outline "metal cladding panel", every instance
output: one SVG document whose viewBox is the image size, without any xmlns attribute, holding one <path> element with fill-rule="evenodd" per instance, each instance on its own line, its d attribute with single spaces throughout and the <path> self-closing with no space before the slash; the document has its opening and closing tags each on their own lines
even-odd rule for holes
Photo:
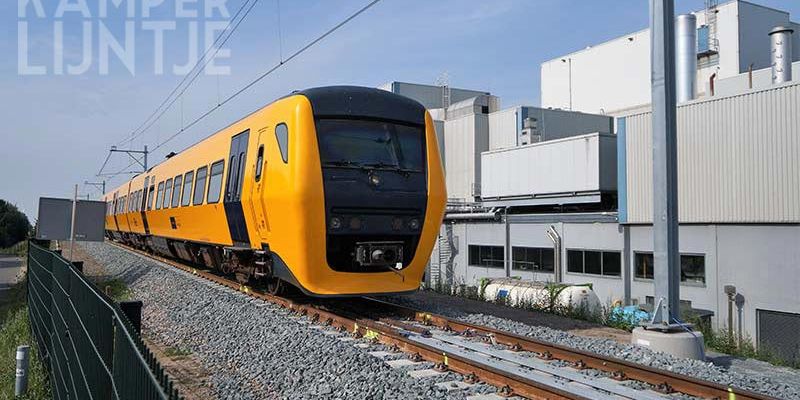
<svg viewBox="0 0 800 400">
<path fill-rule="evenodd" d="M 517 115 L 518 109 L 515 107 L 489 114 L 489 136 L 490 142 L 489 149 L 493 150 L 517 146 L 518 128 Z"/>
<path fill-rule="evenodd" d="M 614 163 L 616 158 L 615 136 L 610 135 L 595 133 L 591 134 L 533 144 L 509 149 L 485 152 L 482 155 L 482 198 L 503 198 L 524 197 L 581 192 L 596 192 L 616 189 L 616 168 L 608 168 L 609 163 Z M 609 177 L 600 177 L 607 173 Z"/>
<path fill-rule="evenodd" d="M 764 90 L 704 101 L 691 102 L 678 107 L 678 171 L 679 221 L 685 223 L 800 223 L 800 133 L 800 84 L 785 84 Z M 647 112 L 626 117 L 627 131 L 627 201 L 628 223 L 652 223 L 652 180 L 651 113 Z"/>
</svg>

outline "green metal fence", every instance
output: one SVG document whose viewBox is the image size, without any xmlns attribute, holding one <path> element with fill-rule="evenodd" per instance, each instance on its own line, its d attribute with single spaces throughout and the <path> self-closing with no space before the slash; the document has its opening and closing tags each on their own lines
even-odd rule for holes
<svg viewBox="0 0 800 400">
<path fill-rule="evenodd" d="M 58 254 L 31 242 L 28 251 L 28 297 L 31 326 L 45 364 L 49 367 L 49 375 L 54 399 L 96 399 L 100 400 L 111 399 L 181 399 L 178 393 L 156 359 L 143 343 L 139 335 L 117 303 L 104 294 L 73 265 Z"/>
</svg>

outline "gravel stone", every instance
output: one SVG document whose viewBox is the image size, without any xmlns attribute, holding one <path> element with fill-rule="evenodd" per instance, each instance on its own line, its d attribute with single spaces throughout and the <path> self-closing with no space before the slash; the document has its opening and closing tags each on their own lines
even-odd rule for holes
<svg viewBox="0 0 800 400">
<path fill-rule="evenodd" d="M 620 359 L 710 381 L 760 393 L 782 399 L 800 399 L 800 372 L 783 367 L 765 366 L 763 362 L 747 362 L 748 368 L 730 368 L 710 362 L 680 358 L 646 348 L 622 343 L 609 339 L 585 337 L 543 326 L 530 325 L 510 319 L 482 313 L 468 313 L 450 305 L 444 305 L 433 296 L 428 297 L 418 294 L 413 296 L 390 296 L 383 299 L 414 308 L 424 310 L 477 325 L 481 325 L 570 347 Z M 755 368 L 753 364 L 759 364 L 759 373 L 752 373 Z M 492 304 L 486 303 L 486 313 L 490 312 Z M 742 364 L 730 363 L 734 366 Z"/>
<path fill-rule="evenodd" d="M 495 388 L 484 384 L 475 385 L 467 390 L 448 392 L 434 383 L 464 379 L 461 375 L 449 372 L 432 378 L 415 379 L 407 375 L 408 368 L 394 369 L 385 364 L 384 360 L 371 356 L 368 351 L 389 350 L 383 345 L 371 345 L 364 349 L 355 348 L 354 341 L 342 342 L 336 335 L 328 335 L 304 317 L 288 318 L 290 313 L 279 306 L 264 302 L 174 268 L 104 243 L 82 243 L 86 253 L 105 266 L 108 274 L 126 283 L 136 299 L 143 301 L 142 324 L 145 335 L 161 346 L 189 349 L 211 374 L 207 383 L 220 399 L 242 400 L 259 399 L 340 399 L 363 398 L 400 399 L 463 399 L 469 395 L 495 392 Z M 413 369 L 432 368 L 432 363 L 423 363 Z"/>
</svg>

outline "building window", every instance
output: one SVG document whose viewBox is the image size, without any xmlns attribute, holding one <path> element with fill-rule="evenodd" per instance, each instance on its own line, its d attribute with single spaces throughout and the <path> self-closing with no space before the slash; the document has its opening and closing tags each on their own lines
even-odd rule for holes
<svg viewBox="0 0 800 400">
<path fill-rule="evenodd" d="M 621 276 L 621 253 L 616 251 L 584 250 L 573 250 L 571 249 L 567 251 L 567 272 L 609 276 Z"/>
<path fill-rule="evenodd" d="M 512 249 L 512 269 L 526 271 L 535 271 L 554 272 L 554 250 L 550 248 L 519 247 L 515 246 Z"/>
<path fill-rule="evenodd" d="M 681 282 L 686 282 L 700 284 L 705 284 L 705 255 L 691 254 L 681 254 L 680 258 L 681 262 L 681 269 L 680 276 Z M 648 252 L 635 252 L 635 277 L 641 279 L 654 279 L 654 261 L 653 254 Z"/>
<path fill-rule="evenodd" d="M 476 266 L 494 268 L 504 268 L 504 246 L 499 246 L 469 245 L 469 266 Z"/>
</svg>

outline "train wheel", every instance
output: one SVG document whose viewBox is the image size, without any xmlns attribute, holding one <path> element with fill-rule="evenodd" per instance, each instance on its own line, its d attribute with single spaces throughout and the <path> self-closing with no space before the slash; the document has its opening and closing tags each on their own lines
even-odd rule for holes
<svg viewBox="0 0 800 400">
<path fill-rule="evenodd" d="M 283 295 L 286 291 L 286 285 L 281 279 L 277 278 L 269 278 L 266 285 L 267 292 L 272 295 L 278 296 Z"/>
</svg>

